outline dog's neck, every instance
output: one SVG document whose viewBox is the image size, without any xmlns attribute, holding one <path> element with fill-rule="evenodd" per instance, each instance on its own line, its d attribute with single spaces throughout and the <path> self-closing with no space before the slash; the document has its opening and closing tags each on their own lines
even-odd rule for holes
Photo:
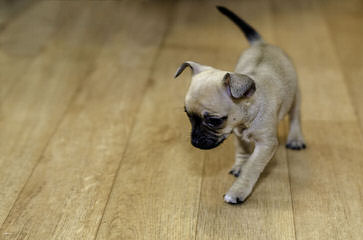
<svg viewBox="0 0 363 240">
<path fill-rule="evenodd" d="M 258 116 L 258 114 L 260 111 L 260 105 L 258 104 L 259 102 L 257 94 L 256 94 L 246 101 L 249 101 L 247 102 L 241 103 L 241 110 L 243 113 L 241 114 L 245 115 L 245 117 L 239 125 L 235 127 L 235 131 L 236 130 L 241 133 L 244 130 L 250 128 L 250 127 Z"/>
</svg>

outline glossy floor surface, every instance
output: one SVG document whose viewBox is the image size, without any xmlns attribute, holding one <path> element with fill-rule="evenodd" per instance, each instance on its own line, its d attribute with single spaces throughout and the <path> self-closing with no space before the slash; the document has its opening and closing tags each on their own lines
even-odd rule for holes
<svg viewBox="0 0 363 240">
<path fill-rule="evenodd" d="M 320 239 L 362 239 L 363 233 L 363 131 L 363 1 L 266 0 L 216 1 L 3 1 L 0 7 L 0 239 L 238 239 Z M 288 125 L 286 119 L 279 127 L 280 148 L 263 173 L 251 197 L 243 205 L 233 206 L 224 203 L 222 197 L 234 180 L 228 172 L 234 161 L 234 147 L 232 138 L 215 150 L 201 151 L 192 147 L 189 138 L 190 126 L 183 110 L 184 98 L 191 76 L 187 72 L 175 81 L 172 76 L 181 62 L 191 60 L 232 71 L 241 51 L 248 47 L 247 41 L 235 26 L 215 10 L 218 3 L 229 7 L 253 25 L 267 41 L 282 47 L 293 59 L 298 70 L 303 99 L 302 113 L 303 129 L 309 147 L 303 151 L 291 151 L 284 148 Z"/>
</svg>

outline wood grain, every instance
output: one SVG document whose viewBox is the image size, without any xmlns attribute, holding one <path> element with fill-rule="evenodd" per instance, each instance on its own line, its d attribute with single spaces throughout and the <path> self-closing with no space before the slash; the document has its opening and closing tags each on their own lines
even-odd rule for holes
<svg viewBox="0 0 363 240">
<path fill-rule="evenodd" d="M 29 4 L 21 3 L 26 1 L 18 1 L 17 4 L 3 3 L 4 5 L 0 13 L 7 25 L 1 29 L 0 40 L 0 78 L 1 82 L 0 95 L 0 100 L 4 99 L 14 85 L 22 81 L 21 80 L 35 61 L 34 61 L 42 52 L 46 50 L 49 43 L 53 37 L 60 37 L 55 35 L 65 27 L 69 27 L 69 18 L 72 18 L 80 9 L 76 11 L 69 11 L 65 15 L 65 10 L 66 4 L 43 2 Z M 23 5 L 31 5 L 26 8 Z M 15 14 L 13 11 L 22 13 Z"/>
<path fill-rule="evenodd" d="M 7 89 L 7 93 L 1 98 L 0 113 L 1 120 L 0 131 L 0 183 L 1 188 L 0 219 L 2 223 L 38 161 L 50 137 L 53 133 L 64 113 L 68 104 L 75 92 L 81 79 L 87 75 L 91 67 L 92 57 L 99 49 L 92 49 L 78 48 L 83 45 L 82 37 L 85 33 L 79 30 L 88 24 L 83 17 L 87 9 L 81 9 L 79 4 L 69 3 L 61 5 L 43 2 L 32 9 L 31 13 L 23 15 L 8 27 L 2 34 L 1 42 L 6 48 L 1 49 L 1 59 L 5 62 L 0 68 L 5 68 L 1 77 L 1 89 Z M 41 25 L 46 24 L 36 17 L 49 19 L 52 24 L 44 28 L 44 32 L 38 30 L 42 36 L 35 40 L 29 41 L 26 48 L 23 43 L 28 36 L 24 33 L 33 34 L 28 29 L 33 21 Z M 81 17 L 71 22 L 67 19 L 76 16 Z M 83 56 L 88 60 L 82 63 L 78 57 Z M 19 34 L 25 34 L 22 38 L 18 40 Z M 45 15 L 41 13 L 50 11 Z M 50 17 L 57 14 L 56 18 Z"/>
<path fill-rule="evenodd" d="M 337 56 L 326 25 L 317 5 L 312 1 L 274 1 L 275 7 L 275 25 L 280 27 L 277 30 L 277 42 L 285 48 L 295 60 L 299 70 L 300 82 L 303 94 L 303 127 L 308 146 L 307 150 L 302 152 L 288 152 L 289 168 L 291 183 L 296 235 L 296 239 L 359 239 L 362 235 L 361 223 L 362 219 L 362 163 L 361 159 L 362 151 L 362 137 L 354 110 L 348 91 L 340 63 Z M 297 26 L 299 26 L 300 32 L 291 32 Z M 291 17 L 290 13 L 294 11 L 294 18 Z M 295 41 L 288 41 L 294 37 Z"/>
<path fill-rule="evenodd" d="M 79 90 L 56 133 L 51 140 L 33 173 L 23 190 L 2 227 L 1 233 L 9 239 L 31 237 L 36 239 L 65 238 L 89 239 L 94 236 L 113 181 L 113 176 L 118 166 L 118 162 L 126 145 L 133 121 L 132 116 L 136 113 L 138 103 L 141 99 L 138 93 L 145 89 L 149 69 L 152 63 L 152 57 L 156 52 L 165 28 L 166 9 L 153 7 L 148 4 L 129 4 L 127 10 L 124 3 L 111 3 L 106 4 L 92 3 L 85 19 L 87 23 L 97 26 L 81 26 L 91 32 L 77 38 L 77 42 L 82 40 L 83 48 L 88 49 L 103 49 L 94 66 L 93 72 Z M 146 24 L 142 21 L 136 21 L 131 26 L 122 18 L 134 18 L 144 7 L 149 7 L 150 12 L 146 14 L 151 20 Z M 92 34 L 109 39 L 104 46 L 101 40 Z M 146 34 L 150 27 L 154 29 L 154 35 Z M 103 18 L 102 24 L 96 23 L 99 17 Z M 105 26 L 111 24 L 115 25 L 111 28 Z M 78 30 L 72 34 L 79 34 Z"/>
<path fill-rule="evenodd" d="M 360 122 L 361 129 L 363 129 L 363 95 L 361 89 L 363 89 L 363 46 L 361 40 L 363 36 L 363 30 L 362 26 L 363 20 L 363 16 L 362 12 L 363 6 L 363 1 L 322 1 L 320 4 L 320 14 L 323 16 L 327 26 L 328 33 L 334 47 L 334 51 L 337 57 L 342 70 L 350 98 L 353 104 Z"/>
<path fill-rule="evenodd" d="M 56 102 L 60 104 L 69 101 L 79 82 L 84 80 L 61 123 L 41 157 L 30 178 L 19 196 L 1 229 L 1 233 L 6 239 L 27 238 L 43 239 L 58 238 L 71 238 L 88 239 L 95 234 L 113 179 L 113 175 L 116 170 L 131 129 L 132 117 L 138 104 L 138 92 L 146 87 L 148 72 L 164 31 L 166 11 L 156 8 L 147 15 L 153 20 L 146 24 L 142 21 L 137 21 L 132 25 L 127 25 L 127 21 L 122 21 L 122 17 L 131 18 L 138 14 L 141 8 L 149 6 L 145 4 L 132 4 L 126 9 L 124 3 L 111 2 L 104 4 L 93 2 L 84 7 L 84 12 L 73 25 L 69 26 L 63 37 L 53 44 L 54 50 L 50 56 L 58 55 L 65 51 L 65 55 L 50 77 L 52 85 L 46 85 L 43 91 L 46 96 L 42 97 L 36 88 L 27 88 L 30 96 L 38 94 L 36 101 Z M 18 179 L 10 173 L 26 177 L 33 166 L 22 166 L 22 171 L 14 170 L 20 164 L 7 164 L 12 168 L 6 169 L 9 180 Z M 41 108 L 40 114 L 54 117 L 53 112 L 47 108 Z M 38 132 L 45 127 L 48 131 L 52 129 L 43 124 L 36 128 L 32 127 L 33 131 Z M 88 61 L 95 61 L 96 53 L 102 49 L 102 53 L 94 64 Z M 155 30 L 153 35 L 144 34 L 150 27 Z M 9 190 L 15 189 L 22 183 L 18 181 Z M 46 77 L 39 76 L 39 81 L 49 81 Z M 44 74 L 49 72 L 42 68 L 37 71 Z M 26 144 L 33 144 L 27 137 Z M 39 125 L 39 118 L 33 118 Z M 56 106 L 57 111 L 61 110 L 60 106 Z M 49 64 L 55 61 L 47 59 Z M 85 203 L 81 208 L 79 202 Z M 104 20 L 99 23 L 101 16 Z M 116 151 L 111 150 L 113 145 Z M 84 74 L 92 72 L 89 76 Z M 108 27 L 112 23 L 114 27 Z"/>
<path fill-rule="evenodd" d="M 169 45 L 169 40 L 181 32 L 175 32 L 175 28 L 185 22 L 180 10 L 181 6 L 177 4 L 171 14 L 170 27 L 159 56 L 155 61 L 154 70 L 151 74 L 151 83 L 144 96 L 130 142 L 123 158 L 98 234 L 96 239 L 193 239 L 195 235 L 203 159 L 203 152 L 193 150 L 189 143 L 189 126 L 183 110 L 183 105 L 184 94 L 188 86 L 187 77 L 174 80 L 173 76 L 179 64 L 192 56 L 194 51 L 186 48 L 179 42 L 180 48 L 175 49 Z M 205 60 L 215 56 L 209 52 L 200 51 L 198 55 L 199 59 Z"/>
<path fill-rule="evenodd" d="M 13 19 L 17 17 L 17 15 L 23 14 L 27 8 L 33 6 L 36 0 L 32 1 L 28 0 L 16 0 L 14 1 L 0 1 L 0 32 L 7 27 L 7 24 L 13 21 Z"/>
<path fill-rule="evenodd" d="M 314 0 L 176 1 L 157 0 L 153 1 L 38 1 L 19 0 L 0 2 L 0 239 L 273 239 L 361 239 L 363 216 L 363 164 L 362 160 L 363 150 L 362 70 L 363 50 L 361 45 L 363 6 L 362 1 Z M 224 203 L 222 197 L 232 183 L 234 178 L 227 173 L 233 163 L 234 149 L 233 138 L 228 139 L 220 148 L 202 152 L 190 145 L 190 126 L 183 110 L 184 98 L 191 77 L 188 71 L 174 81 L 173 75 L 177 67 L 185 60 L 192 60 L 226 70 L 232 70 L 241 51 L 248 46 L 241 32 L 227 19 L 217 12 L 214 5 L 226 5 L 254 26 L 268 42 L 275 44 L 286 50 L 297 66 L 303 98 L 302 109 L 303 130 L 309 147 L 304 151 L 287 151 L 284 146 L 288 128 L 287 118 L 279 125 L 280 148 L 263 173 L 251 197 L 243 205 L 233 206 Z"/>
</svg>

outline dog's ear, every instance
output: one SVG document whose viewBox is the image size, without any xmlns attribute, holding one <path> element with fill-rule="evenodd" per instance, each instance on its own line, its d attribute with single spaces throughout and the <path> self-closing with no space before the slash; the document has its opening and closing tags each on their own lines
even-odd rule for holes
<svg viewBox="0 0 363 240">
<path fill-rule="evenodd" d="M 190 67 L 192 71 L 192 74 L 193 76 L 197 74 L 206 70 L 211 69 L 211 67 L 202 65 L 198 63 L 190 61 L 185 61 L 187 62 L 182 63 L 175 73 L 174 78 L 178 77 L 184 70 L 186 67 Z"/>
<path fill-rule="evenodd" d="M 251 97 L 254 93 L 256 89 L 255 82 L 248 76 L 243 74 L 231 73 L 226 73 L 223 78 L 223 82 L 226 88 L 227 94 L 233 99 L 238 99 Z"/>
</svg>

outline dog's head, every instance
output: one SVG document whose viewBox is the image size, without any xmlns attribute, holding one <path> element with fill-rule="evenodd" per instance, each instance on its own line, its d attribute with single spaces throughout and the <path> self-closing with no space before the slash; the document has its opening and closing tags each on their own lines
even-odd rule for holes
<svg viewBox="0 0 363 240">
<path fill-rule="evenodd" d="M 216 147 L 222 143 L 232 131 L 236 127 L 242 125 L 248 118 L 248 108 L 251 102 L 256 89 L 254 81 L 250 77 L 246 75 L 235 73 L 231 73 L 193 62 L 187 61 L 180 66 L 176 72 L 175 77 L 179 76 L 183 72 L 186 67 L 190 67 L 192 71 L 192 80 L 189 89 L 185 98 L 185 111 L 192 125 L 191 142 L 193 146 L 202 149 L 211 149 Z"/>
</svg>

